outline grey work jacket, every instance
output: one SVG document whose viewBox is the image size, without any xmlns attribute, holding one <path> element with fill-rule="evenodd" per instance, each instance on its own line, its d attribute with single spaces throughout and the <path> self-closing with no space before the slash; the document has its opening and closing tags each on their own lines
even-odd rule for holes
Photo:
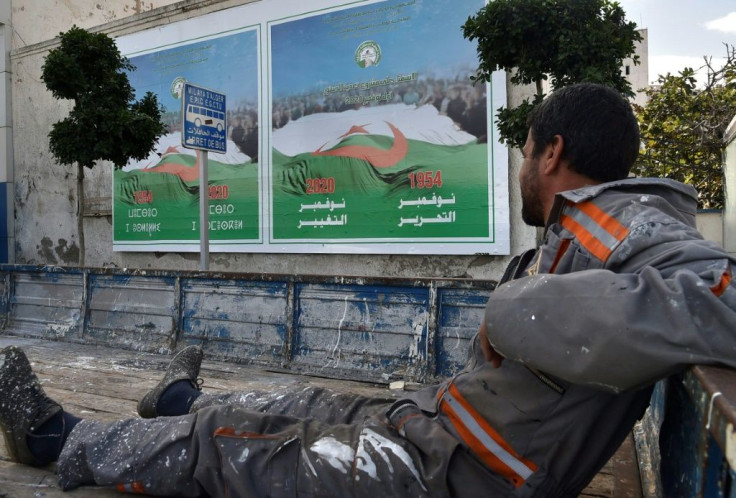
<svg viewBox="0 0 736 498">
<path fill-rule="evenodd" d="M 433 400 L 417 395 L 419 406 L 436 413 L 443 425 L 477 455 L 480 460 L 513 484 L 514 496 L 576 496 L 611 456 L 647 407 L 654 382 L 693 364 L 717 364 L 736 367 L 736 289 L 730 278 L 735 264 L 717 244 L 705 241 L 695 228 L 696 193 L 692 187 L 663 179 L 630 179 L 558 193 L 545 233 L 545 241 L 525 267 L 491 294 L 485 313 L 489 341 L 505 359 L 500 368 L 492 368 L 475 346 L 466 369 L 442 387 Z"/>
</svg>

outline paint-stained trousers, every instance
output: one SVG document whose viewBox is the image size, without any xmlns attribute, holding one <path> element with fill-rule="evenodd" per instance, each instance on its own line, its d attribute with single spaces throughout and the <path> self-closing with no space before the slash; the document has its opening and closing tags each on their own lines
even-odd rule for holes
<svg viewBox="0 0 736 498">
<path fill-rule="evenodd" d="M 65 490 L 86 484 L 116 486 L 121 491 L 170 496 L 305 497 L 476 496 L 505 496 L 510 489 L 467 453 L 438 421 L 422 413 L 413 403 L 332 392 L 318 387 L 269 393 L 236 393 L 224 395 L 202 395 L 195 403 L 190 414 L 182 416 L 124 420 L 110 424 L 84 420 L 75 427 L 64 447 L 57 466 L 60 485 Z"/>
</svg>

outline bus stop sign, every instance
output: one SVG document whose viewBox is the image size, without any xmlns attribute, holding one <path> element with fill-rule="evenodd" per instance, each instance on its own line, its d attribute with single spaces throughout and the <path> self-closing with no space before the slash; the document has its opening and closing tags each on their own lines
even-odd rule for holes
<svg viewBox="0 0 736 498">
<path fill-rule="evenodd" d="M 185 83 L 182 94 L 182 145 L 187 148 L 222 153 L 226 152 L 227 133 L 226 116 L 226 95 L 209 89 L 187 83 Z"/>
</svg>

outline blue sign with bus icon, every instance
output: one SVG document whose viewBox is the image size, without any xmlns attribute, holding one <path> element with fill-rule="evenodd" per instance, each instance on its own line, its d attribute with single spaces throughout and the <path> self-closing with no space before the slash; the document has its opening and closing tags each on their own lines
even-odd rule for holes
<svg viewBox="0 0 736 498">
<path fill-rule="evenodd" d="M 225 153 L 227 140 L 226 110 L 226 95 L 209 89 L 185 82 L 182 94 L 182 145 L 187 148 L 205 150 L 220 153 Z"/>
</svg>

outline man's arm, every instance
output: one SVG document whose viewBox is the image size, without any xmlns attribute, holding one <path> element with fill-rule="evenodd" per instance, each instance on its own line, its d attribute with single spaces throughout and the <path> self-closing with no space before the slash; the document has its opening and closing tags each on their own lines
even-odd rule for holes
<svg viewBox="0 0 736 498">
<path fill-rule="evenodd" d="M 562 275 L 543 274 L 511 281 L 498 287 L 491 295 L 485 313 L 486 332 L 491 348 L 510 360 L 519 361 L 564 380 L 617 392 L 646 385 L 693 364 L 718 364 L 736 367 L 736 289 L 731 282 L 719 289 L 718 284 L 723 282 L 723 271 L 710 270 L 700 275 L 688 270 L 680 270 L 665 278 L 655 268 L 647 267 L 637 274 L 619 274 L 604 270 L 592 270 Z"/>
</svg>

